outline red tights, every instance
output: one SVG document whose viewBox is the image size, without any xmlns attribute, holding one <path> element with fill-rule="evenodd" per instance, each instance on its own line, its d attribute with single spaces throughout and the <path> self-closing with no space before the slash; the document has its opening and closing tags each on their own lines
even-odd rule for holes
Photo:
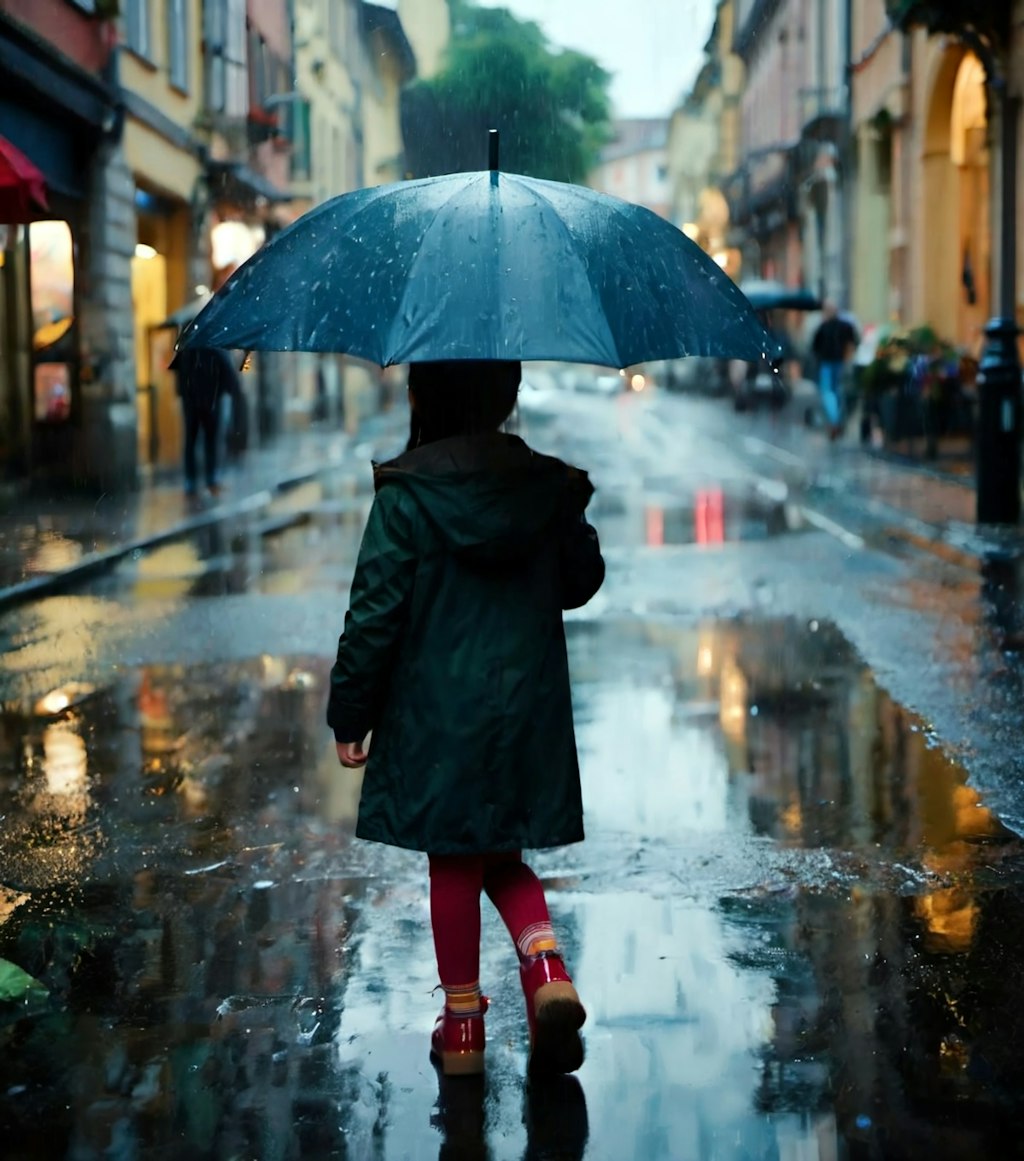
<svg viewBox="0 0 1024 1161">
<path fill-rule="evenodd" d="M 429 855 L 431 919 L 439 974 L 442 985 L 450 986 L 476 982 L 479 977 L 479 955 L 481 928 L 480 895 L 484 890 L 501 916 L 514 942 L 529 926 L 551 923 L 542 886 L 536 875 L 522 860 L 520 852 L 483 855 Z"/>
</svg>

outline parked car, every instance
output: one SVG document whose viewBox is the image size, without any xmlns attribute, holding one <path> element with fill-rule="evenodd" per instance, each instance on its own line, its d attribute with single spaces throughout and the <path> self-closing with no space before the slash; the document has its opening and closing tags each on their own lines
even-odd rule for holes
<svg viewBox="0 0 1024 1161">
<path fill-rule="evenodd" d="M 576 391 L 607 396 L 619 395 L 623 390 L 624 380 L 619 374 L 615 373 L 598 374 L 596 375 L 584 372 L 579 375 L 576 381 Z"/>
</svg>

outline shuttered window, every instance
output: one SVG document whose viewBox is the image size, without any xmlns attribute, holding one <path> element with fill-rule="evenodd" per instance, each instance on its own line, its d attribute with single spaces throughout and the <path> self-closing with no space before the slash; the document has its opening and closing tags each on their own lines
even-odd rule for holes
<svg viewBox="0 0 1024 1161">
<path fill-rule="evenodd" d="M 125 0 L 124 14 L 126 43 L 132 51 L 148 59 L 152 57 L 153 45 L 152 41 L 151 0 Z"/>
<path fill-rule="evenodd" d="M 168 72 L 171 85 L 184 92 L 188 92 L 189 82 L 189 23 L 188 0 L 166 0 L 168 59 Z"/>
</svg>

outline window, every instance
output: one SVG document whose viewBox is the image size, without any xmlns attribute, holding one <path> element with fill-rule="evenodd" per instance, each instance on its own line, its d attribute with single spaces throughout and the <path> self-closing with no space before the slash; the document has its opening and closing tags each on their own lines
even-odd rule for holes
<svg viewBox="0 0 1024 1161">
<path fill-rule="evenodd" d="M 69 353 L 74 347 L 74 243 L 68 223 L 59 219 L 32 222 L 29 227 L 30 267 L 30 295 L 33 331 L 33 376 L 34 416 L 37 421 L 46 423 L 65 422 L 71 418 L 72 366 Z"/>
<path fill-rule="evenodd" d="M 298 181 L 308 181 L 311 177 L 310 103 L 300 97 L 287 107 L 286 121 L 288 129 L 288 135 L 292 143 L 292 178 Z"/>
<path fill-rule="evenodd" d="M 206 65 L 206 103 L 211 111 L 233 117 L 243 117 L 248 109 L 248 81 L 245 0 L 209 0 L 204 5 L 204 49 Z"/>
<path fill-rule="evenodd" d="M 166 0 L 168 59 L 168 72 L 170 84 L 183 92 L 187 92 L 189 84 L 189 23 L 188 0 Z"/>
<path fill-rule="evenodd" d="M 132 51 L 146 58 L 151 58 L 153 46 L 152 39 L 151 0 L 125 0 L 125 29 L 126 43 Z"/>
</svg>

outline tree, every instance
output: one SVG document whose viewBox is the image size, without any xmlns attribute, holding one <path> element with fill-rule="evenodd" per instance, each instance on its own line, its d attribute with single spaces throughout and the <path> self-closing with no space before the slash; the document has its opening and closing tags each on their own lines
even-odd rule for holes
<svg viewBox="0 0 1024 1161">
<path fill-rule="evenodd" d="M 469 0 L 451 0 L 452 32 L 444 70 L 430 80 L 413 84 L 402 95 L 402 124 L 408 175 L 415 177 L 487 168 L 489 128 L 501 133 L 501 169 L 531 176 L 581 182 L 597 160 L 601 146 L 610 138 L 609 74 L 592 58 L 576 51 L 553 49 L 536 23 L 517 19 L 506 9 L 477 7 Z"/>
</svg>

